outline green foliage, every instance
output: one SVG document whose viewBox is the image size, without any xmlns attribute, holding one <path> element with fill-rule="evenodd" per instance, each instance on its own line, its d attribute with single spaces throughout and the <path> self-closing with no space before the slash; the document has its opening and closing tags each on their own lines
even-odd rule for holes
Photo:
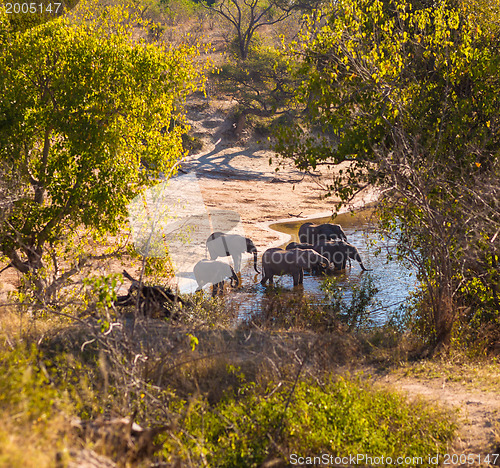
<svg viewBox="0 0 500 468">
<path fill-rule="evenodd" d="M 292 95 L 288 92 L 290 76 L 286 61 L 277 49 L 270 47 L 256 46 L 255 49 L 251 49 L 246 60 L 241 60 L 235 57 L 229 58 L 213 75 L 214 80 L 216 81 L 221 92 L 229 95 L 239 103 L 241 110 L 263 116 L 273 116 L 287 105 L 287 101 Z"/>
<path fill-rule="evenodd" d="M 182 135 L 182 137 L 183 149 L 189 153 L 190 154 L 195 154 L 200 152 L 203 148 L 203 144 L 202 140 L 198 137 L 190 135 L 186 133 Z"/>
<path fill-rule="evenodd" d="M 160 0 L 160 4 L 162 7 L 164 13 L 167 17 L 169 24 L 174 25 L 187 21 L 191 17 L 198 11 L 199 11 L 203 8 L 195 2 L 191 0 Z"/>
<path fill-rule="evenodd" d="M 339 281 L 334 277 L 326 278 L 321 287 L 326 296 L 325 298 L 329 305 L 327 311 L 333 315 L 336 320 L 346 324 L 349 330 L 359 329 L 373 324 L 373 318 L 371 312 L 374 302 L 374 298 L 378 291 L 371 276 L 364 276 L 360 284 L 352 284 L 349 288 L 351 296 L 347 301 L 345 292 L 341 289 Z"/>
<path fill-rule="evenodd" d="M 195 64 L 198 47 L 182 47 L 175 49 L 131 41 L 132 30 L 126 26 L 127 10 L 109 7 L 99 16 L 84 9 L 73 20 L 64 17 L 20 33 L 7 35 L 0 51 L 0 65 L 3 71 L 0 78 L 0 172 L 9 191 L 2 195 L 2 232 L 0 238 L 1 252 L 9 257 L 14 267 L 24 273 L 44 266 L 43 256 L 48 244 L 56 245 L 63 241 L 65 232 L 83 226 L 102 232 L 116 232 L 126 217 L 127 204 L 144 186 L 155 183 L 160 173 L 169 177 L 183 153 L 181 136 L 187 127 L 182 112 L 182 102 L 189 92 L 198 88 L 202 81 L 203 65 Z"/>
<path fill-rule="evenodd" d="M 292 13 L 293 6 L 284 3 L 279 0 L 256 0 L 249 2 L 242 0 L 220 0 L 215 2 L 208 1 L 206 7 L 215 14 L 219 15 L 234 32 L 234 38 L 235 48 L 240 59 L 245 60 L 249 57 L 251 46 L 258 30 L 264 26 L 276 24 L 282 21 Z"/>
<path fill-rule="evenodd" d="M 190 409 L 185 422 L 187 433 L 179 435 L 190 447 L 190 456 L 207 458 L 208 466 L 226 467 L 259 467 L 267 458 L 278 457 L 289 461 L 292 453 L 307 457 L 325 453 L 335 456 L 345 456 L 351 454 L 367 454 L 374 457 L 423 457 L 423 462 L 416 464 L 406 463 L 401 466 L 428 466 L 428 453 L 445 453 L 448 441 L 452 438 L 455 426 L 441 413 L 422 403 L 409 403 L 399 395 L 370 389 L 360 381 L 353 381 L 341 378 L 336 381 L 328 381 L 320 386 L 314 381 L 300 381 L 293 389 L 291 385 L 269 386 L 265 391 L 249 383 L 237 398 L 229 397 L 211 409 L 202 401 L 196 402 Z"/>
<path fill-rule="evenodd" d="M 417 265 L 420 279 L 426 289 L 427 315 L 432 324 L 431 344 L 449 343 L 460 308 L 470 304 L 459 288 L 476 278 L 484 284 L 485 290 L 481 307 L 498 308 L 498 255 L 500 219 L 498 211 L 500 164 L 499 118 L 498 114 L 500 81 L 497 71 L 500 61 L 497 44 L 500 36 L 500 27 L 484 32 L 466 5 L 454 6 L 445 2 L 430 6 L 393 1 L 337 1 L 327 13 L 327 23 L 318 30 L 312 16 L 308 18 L 300 42 L 292 46 L 290 60 L 293 68 L 300 59 L 301 66 L 297 75 L 303 81 L 296 91 L 296 100 L 303 110 L 302 119 L 280 132 L 277 150 L 303 169 L 344 162 L 349 163 L 333 175 L 333 182 L 328 189 L 346 201 L 367 185 L 377 185 L 383 189 L 379 211 L 382 225 L 397 241 L 400 255 Z"/>
<path fill-rule="evenodd" d="M 69 400 L 64 396 L 64 392 L 52 385 L 53 381 L 50 372 L 56 363 L 47 360 L 35 346 L 21 345 L 16 349 L 3 352 L 0 356 L 0 411 L 4 414 L 10 412 L 11 414 L 18 413 L 22 416 L 23 420 L 34 421 L 47 421 L 55 412 L 70 408 Z"/>
</svg>

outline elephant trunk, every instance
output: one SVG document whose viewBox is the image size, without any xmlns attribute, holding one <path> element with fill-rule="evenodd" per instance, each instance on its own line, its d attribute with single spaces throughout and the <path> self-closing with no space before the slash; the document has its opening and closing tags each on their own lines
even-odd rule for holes
<svg viewBox="0 0 500 468">
<path fill-rule="evenodd" d="M 236 288 L 238 288 L 240 285 L 240 281 L 238 276 L 232 267 L 230 265 L 231 273 L 232 274 L 230 280 L 231 287 Z M 233 283 L 234 281 L 235 283 L 235 284 Z"/>
<path fill-rule="evenodd" d="M 372 269 L 370 269 L 366 268 L 362 262 L 363 261 L 359 261 L 360 266 L 363 271 L 372 271 Z"/>
<path fill-rule="evenodd" d="M 262 273 L 258 270 L 257 265 L 257 251 L 255 251 L 257 250 L 253 251 L 254 261 L 254 268 L 257 273 Z"/>
<path fill-rule="evenodd" d="M 363 271 L 370 271 L 372 270 L 365 267 L 359 254 L 359 253 L 356 252 L 356 255 L 354 257 L 350 257 L 352 258 L 358 262 L 360 266 Z"/>
</svg>

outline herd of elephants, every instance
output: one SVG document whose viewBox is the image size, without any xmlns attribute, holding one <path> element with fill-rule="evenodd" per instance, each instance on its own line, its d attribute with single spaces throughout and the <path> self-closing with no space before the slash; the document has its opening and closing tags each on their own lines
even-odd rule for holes
<svg viewBox="0 0 500 468">
<path fill-rule="evenodd" d="M 348 242 L 345 234 L 340 225 L 327 223 L 318 225 L 309 222 L 302 225 L 299 230 L 300 243 L 292 242 L 286 246 L 286 249 L 274 248 L 267 249 L 262 256 L 262 276 L 261 284 L 273 283 L 273 277 L 287 274 L 292 276 L 294 286 L 303 284 L 303 270 L 308 270 L 315 274 L 324 274 L 345 269 L 348 260 L 356 260 L 363 270 L 367 270 L 364 265 L 356 247 Z M 192 269 L 198 285 L 198 291 L 208 284 L 213 284 L 212 297 L 222 294 L 225 280 L 230 278 L 231 286 L 238 287 L 242 283 L 240 274 L 242 254 L 246 252 L 253 254 L 255 272 L 261 273 L 257 267 L 257 250 L 252 240 L 237 234 L 225 234 L 221 232 L 213 232 L 205 243 L 211 258 L 200 260 Z M 172 312 L 171 304 L 179 303 L 183 306 L 186 302 L 168 287 L 144 285 L 124 271 L 123 275 L 132 282 L 127 295 L 119 296 L 113 304 L 120 307 L 136 306 L 140 315 L 151 316 L 158 310 L 162 316 L 170 317 Z M 217 260 L 217 258 L 232 256 L 234 268 L 227 263 Z"/>
<path fill-rule="evenodd" d="M 262 277 L 261 284 L 272 283 L 274 275 L 292 275 L 294 287 L 303 283 L 303 270 L 308 270 L 315 274 L 326 274 L 330 272 L 344 270 L 348 260 L 352 259 L 358 262 L 362 270 L 367 270 L 364 265 L 356 247 L 348 242 L 345 233 L 340 225 L 327 223 L 317 225 L 309 222 L 301 225 L 299 232 L 300 243 L 292 242 L 286 246 L 286 249 L 276 248 L 267 249 L 262 255 Z M 242 254 L 246 252 L 253 254 L 255 272 L 261 273 L 257 267 L 257 249 L 251 239 L 237 234 L 225 234 L 221 232 L 214 232 L 207 238 L 206 245 L 211 258 L 201 260 L 194 266 L 193 272 L 198 285 L 197 291 L 202 289 L 206 284 L 213 284 L 212 297 L 222 293 L 225 279 L 230 279 L 231 287 L 238 287 L 241 282 L 240 270 Z M 232 256 L 234 268 L 227 263 L 217 260 L 217 258 Z"/>
</svg>

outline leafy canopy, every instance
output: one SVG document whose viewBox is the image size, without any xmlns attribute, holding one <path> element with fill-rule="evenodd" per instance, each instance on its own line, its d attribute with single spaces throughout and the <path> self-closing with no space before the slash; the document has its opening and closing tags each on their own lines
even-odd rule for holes
<svg viewBox="0 0 500 468">
<path fill-rule="evenodd" d="M 80 225 L 104 232 L 115 232 L 126 215 L 127 202 L 145 186 L 154 182 L 160 174 L 169 175 L 183 153 L 180 135 L 187 130 L 181 107 L 187 94 L 201 85 L 204 65 L 196 62 L 199 52 L 198 47 L 181 47 L 177 49 L 131 40 L 132 29 L 126 27 L 128 10 L 105 8 L 102 15 L 92 15 L 91 9 L 84 9 L 71 18 L 63 17 L 25 31 L 1 34 L 0 50 L 0 172 L 3 180 L 0 195 L 2 229 L 0 236 L 0 249 L 17 269 L 25 273 L 44 266 L 43 256 L 47 243 L 53 244 L 62 240 L 65 233 Z M 4 9 L 0 11 L 0 24 L 6 25 Z"/>
<path fill-rule="evenodd" d="M 441 1 L 429 7 L 398 1 L 339 0 L 327 14 L 327 22 L 320 28 L 315 28 L 312 20 L 306 22 L 301 41 L 291 48 L 291 61 L 300 59 L 302 83 L 296 91 L 296 100 L 303 113 L 294 125 L 282 130 L 276 149 L 285 157 L 291 157 L 297 166 L 303 169 L 346 162 L 335 174 L 329 189 L 347 200 L 369 184 L 383 188 L 381 212 L 383 223 L 398 239 L 401 253 L 416 263 L 428 293 L 430 334 L 439 342 L 449 340 L 453 325 L 467 305 L 460 296 L 460 285 L 481 282 L 489 292 L 486 307 L 498 310 L 498 269 L 500 214 L 498 208 L 499 188 L 499 75 L 500 55 L 498 51 L 499 29 L 492 24 L 488 29 L 482 29 L 482 17 L 477 15 L 472 2 L 451 5 Z"/>
</svg>

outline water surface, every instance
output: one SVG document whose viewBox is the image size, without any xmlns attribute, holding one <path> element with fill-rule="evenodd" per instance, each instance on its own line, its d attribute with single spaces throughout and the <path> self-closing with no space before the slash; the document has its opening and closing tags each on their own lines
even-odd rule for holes
<svg viewBox="0 0 500 468">
<path fill-rule="evenodd" d="M 405 266 L 390 257 L 394 252 L 394 245 L 376 230 L 376 221 L 373 217 L 371 210 L 365 210 L 354 214 L 348 213 L 337 216 L 333 221 L 331 217 L 295 222 L 276 223 L 270 226 L 274 230 L 286 233 L 291 235 L 291 241 L 298 241 L 298 230 L 301 224 L 309 221 L 316 223 L 333 222 L 337 224 L 341 224 L 349 242 L 357 247 L 365 266 L 373 271 L 363 272 L 357 262 L 352 261 L 352 266 L 341 273 L 335 275 L 346 301 L 350 299 L 353 284 L 359 284 L 364 278 L 371 277 L 378 291 L 371 307 L 374 320 L 380 323 L 405 302 L 410 291 L 414 289 L 416 285 L 415 271 Z M 266 293 L 266 288 L 260 285 L 261 275 L 256 276 L 249 258 L 244 265 L 242 272 L 243 280 L 243 287 L 231 295 L 231 300 L 239 304 L 238 308 L 240 319 L 250 318 L 253 313 L 259 311 L 263 299 Z M 320 303 L 326 295 L 321 289 L 322 278 L 304 274 L 303 294 L 310 294 L 311 300 Z M 275 283 L 284 288 L 286 294 L 294 294 L 293 281 L 291 276 L 287 275 L 282 277 L 275 277 Z M 281 247 L 287 246 L 288 242 Z"/>
</svg>

